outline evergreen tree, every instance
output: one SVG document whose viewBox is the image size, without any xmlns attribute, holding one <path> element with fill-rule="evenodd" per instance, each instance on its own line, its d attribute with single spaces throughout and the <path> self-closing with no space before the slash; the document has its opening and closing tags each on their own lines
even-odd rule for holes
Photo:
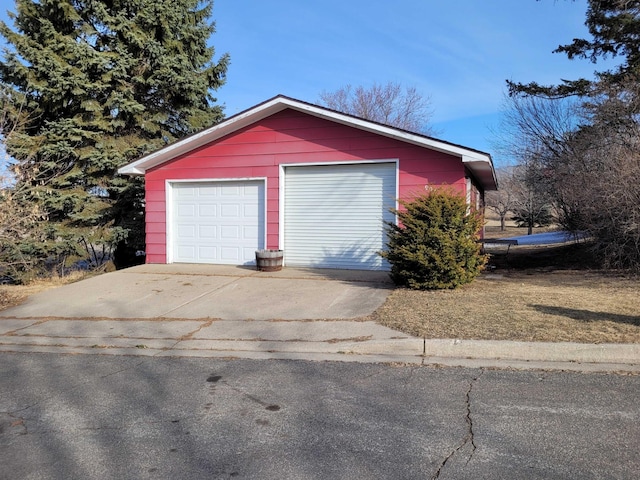
<svg viewBox="0 0 640 480">
<path fill-rule="evenodd" d="M 562 80 L 559 85 L 545 86 L 535 82 L 525 84 L 507 81 L 510 95 L 531 95 L 552 98 L 559 98 L 575 95 L 583 96 L 591 94 L 600 81 L 605 81 L 610 84 L 625 84 L 631 77 L 635 82 L 640 76 L 640 0 L 588 0 L 585 24 L 592 38 L 588 39 L 573 39 L 572 43 L 560 46 L 552 53 L 564 53 L 569 59 L 582 58 L 597 64 L 598 59 L 619 58 L 623 60 L 618 67 L 608 71 L 598 72 L 596 80 L 579 79 L 569 80 Z"/>
<path fill-rule="evenodd" d="M 16 0 L 16 13 L 9 13 L 15 29 L 0 21 L 0 32 L 7 42 L 0 64 L 0 82 L 9 87 L 29 121 L 23 130 L 6 139 L 6 150 L 16 161 L 17 182 L 29 182 L 30 200 L 42 202 L 51 226 L 51 237 L 71 250 L 82 250 L 82 245 L 93 258 L 96 246 L 143 245 L 143 193 L 141 180 L 116 176 L 118 167 L 169 142 L 216 123 L 223 118 L 222 107 L 216 106 L 212 91 L 223 85 L 229 59 L 227 54 L 214 61 L 215 50 L 206 44 L 216 27 L 209 21 L 213 2 L 196 0 Z"/>
<path fill-rule="evenodd" d="M 470 282 L 480 273 L 486 262 L 486 257 L 480 253 L 481 248 L 477 240 L 483 221 L 479 211 L 469 211 L 465 198 L 455 191 L 444 188 L 439 188 L 418 196 L 411 201 L 400 202 L 403 208 L 395 211 L 399 223 L 387 222 L 388 249 L 379 254 L 391 263 L 391 277 L 396 284 L 415 289 L 450 289 Z"/>
</svg>

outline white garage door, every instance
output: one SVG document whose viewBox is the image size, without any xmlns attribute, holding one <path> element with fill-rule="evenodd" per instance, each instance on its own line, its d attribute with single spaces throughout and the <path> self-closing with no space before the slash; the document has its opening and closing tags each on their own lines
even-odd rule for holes
<svg viewBox="0 0 640 480">
<path fill-rule="evenodd" d="M 361 164 L 286 167 L 285 171 L 284 244 L 285 263 L 290 266 L 299 266 L 372 270 L 386 270 L 390 266 L 376 253 L 385 248 L 386 237 L 384 221 L 394 221 L 396 216 L 388 210 L 395 206 L 396 190 L 396 163 Z"/>
<path fill-rule="evenodd" d="M 184 183 L 172 183 L 172 262 L 226 264 L 239 265 L 255 263 L 255 249 L 264 248 L 264 181 L 220 181 L 222 182 Z"/>
</svg>

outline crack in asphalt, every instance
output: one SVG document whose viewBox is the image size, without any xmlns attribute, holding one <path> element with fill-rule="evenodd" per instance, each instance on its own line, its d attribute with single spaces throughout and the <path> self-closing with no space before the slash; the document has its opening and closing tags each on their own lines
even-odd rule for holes
<svg viewBox="0 0 640 480">
<path fill-rule="evenodd" d="M 383 376 L 385 375 L 385 370 L 381 369 L 380 369 L 367 374 L 360 377 L 352 382 L 352 384 L 361 384 L 373 378 Z"/>
<path fill-rule="evenodd" d="M 0 415 L 5 415 L 13 420 L 9 426 L 14 427 L 20 426 L 23 430 L 19 435 L 25 435 L 29 434 L 27 425 L 27 421 L 24 417 L 16 415 L 44 403 L 48 399 L 42 399 L 34 403 L 18 409 L 8 412 L 0 412 Z M 97 378 L 102 379 L 125 372 L 132 370 L 137 368 L 158 354 L 145 358 L 140 361 L 114 371 L 98 376 Z M 114 427 L 100 426 L 98 427 L 81 427 L 77 430 L 85 430 L 120 429 L 123 427 Z M 66 391 L 71 392 L 81 387 L 82 384 L 70 388 Z M 145 423 L 165 423 L 167 420 L 162 420 L 157 422 L 142 422 Z M 172 423 L 176 423 L 181 420 L 168 420 Z M 85 382 L 81 382 L 84 384 L 89 382 L 89 379 Z M 0 429 L 0 433 L 4 433 Z"/>
<path fill-rule="evenodd" d="M 121 425 L 106 425 L 86 426 L 70 427 L 67 431 L 100 431 L 105 430 L 124 431 L 143 425 L 155 425 L 178 424 L 185 419 L 193 418 L 197 415 L 192 415 L 188 416 L 184 416 L 179 418 L 170 418 L 159 420 L 143 420 Z"/>
<path fill-rule="evenodd" d="M 15 420 L 9 425 L 13 427 L 20 426 L 25 430 L 21 434 L 25 435 L 29 433 L 27 426 L 27 421 L 24 417 L 16 415 L 22 412 L 29 410 L 45 402 L 47 399 L 44 398 L 32 404 L 14 410 L 9 412 L 0 412 L 0 415 L 5 415 Z M 115 371 L 102 375 L 98 376 L 98 378 L 103 379 L 138 367 L 148 360 L 147 357 L 141 361 Z M 81 384 L 74 386 L 67 390 L 67 392 L 72 392 L 90 381 L 89 379 Z"/>
<path fill-rule="evenodd" d="M 138 367 L 147 361 L 148 361 L 148 358 L 143 358 L 142 360 L 132 365 L 130 365 L 124 368 L 114 371 L 104 375 L 99 376 L 98 378 L 103 379 L 130 370 L 134 369 Z M 79 387 L 74 387 L 76 388 L 80 387 L 78 386 Z"/>
<path fill-rule="evenodd" d="M 412 380 L 415 373 L 416 372 L 425 367 L 421 364 L 416 364 L 418 365 L 408 365 L 409 371 L 408 375 L 405 378 L 403 382 L 403 387 L 407 389 L 410 384 L 411 380 Z"/>
<path fill-rule="evenodd" d="M 12 429 L 16 427 L 20 427 L 24 430 L 16 434 L 22 435 L 26 435 L 29 433 L 26 422 L 25 418 L 17 414 L 26 411 L 32 408 L 41 402 L 37 402 L 35 403 L 12 411 L 6 412 L 0 412 L 0 416 L 4 415 L 10 419 L 8 427 Z M 4 429 L 5 425 L 0 425 L 0 433 L 5 433 Z M 1 421 L 2 419 L 0 418 L 0 424 L 5 423 Z"/>
<path fill-rule="evenodd" d="M 273 412 L 279 411 L 281 408 L 280 406 L 272 403 L 266 402 L 256 396 L 249 393 L 225 380 L 222 376 L 213 373 L 207 378 L 207 382 L 211 384 L 210 387 L 211 388 L 210 393 L 215 394 L 217 385 L 222 385 L 249 400 L 263 407 L 267 410 Z"/>
<path fill-rule="evenodd" d="M 460 443 L 452 449 L 450 453 L 444 458 L 431 478 L 431 480 L 435 480 L 439 478 L 440 474 L 450 459 L 454 457 L 458 452 L 468 445 L 471 444 L 471 451 L 467 459 L 466 464 L 470 462 L 477 448 L 475 441 L 475 437 L 471 406 L 471 395 L 474 385 L 484 373 L 484 369 L 481 369 L 479 374 L 470 380 L 468 388 L 465 394 L 465 404 L 466 406 L 465 421 L 467 425 L 467 432 Z"/>
<path fill-rule="evenodd" d="M 25 408 L 11 412 L 0 412 L 0 434 L 8 433 L 16 435 L 27 435 L 28 433 L 27 426 L 24 418 L 16 414 L 26 409 Z M 18 428 L 22 431 L 13 431 Z M 5 415 L 6 419 L 1 418 Z"/>
</svg>

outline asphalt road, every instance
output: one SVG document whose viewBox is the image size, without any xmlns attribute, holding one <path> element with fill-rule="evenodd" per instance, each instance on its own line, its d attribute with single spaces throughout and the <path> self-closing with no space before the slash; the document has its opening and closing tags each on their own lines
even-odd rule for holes
<svg viewBox="0 0 640 480">
<path fill-rule="evenodd" d="M 636 479 L 640 470 L 640 376 L 448 368 L 332 362 L 229 360 L 194 358 L 148 358 L 115 356 L 2 353 L 0 357 L 0 479 L 356 479 Z"/>
</svg>

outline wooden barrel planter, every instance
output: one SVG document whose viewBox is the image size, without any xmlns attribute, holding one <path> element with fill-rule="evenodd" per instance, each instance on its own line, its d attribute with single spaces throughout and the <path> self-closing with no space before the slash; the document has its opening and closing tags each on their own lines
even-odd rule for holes
<svg viewBox="0 0 640 480">
<path fill-rule="evenodd" d="M 283 250 L 269 249 L 256 250 L 256 264 L 259 271 L 269 272 L 280 271 L 283 265 Z"/>
</svg>

